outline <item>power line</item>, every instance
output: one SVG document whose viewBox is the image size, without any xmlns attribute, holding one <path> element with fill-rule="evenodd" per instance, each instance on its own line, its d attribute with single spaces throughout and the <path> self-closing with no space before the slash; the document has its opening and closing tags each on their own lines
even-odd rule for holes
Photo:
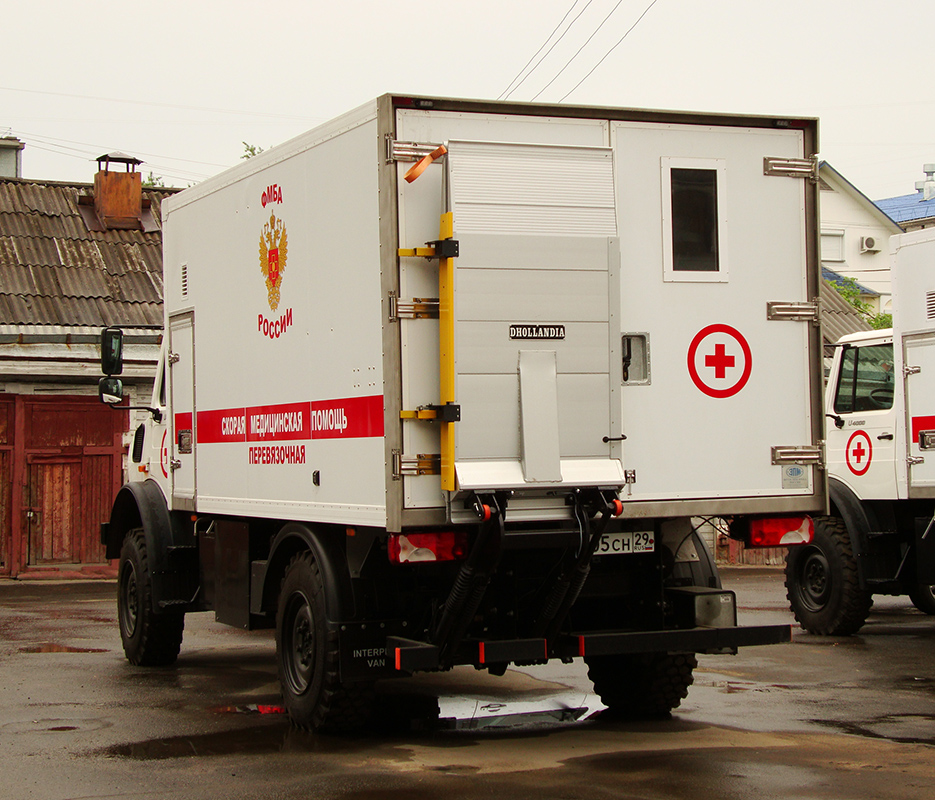
<svg viewBox="0 0 935 800">
<path fill-rule="evenodd" d="M 81 148 L 87 148 L 87 153 L 109 150 L 107 146 L 48 136 L 44 134 L 36 134 L 17 130 L 18 135 L 58 146 L 82 152 Z M 165 155 L 134 151 L 134 155 L 145 156 L 211 167 L 225 168 L 230 165 L 188 159 Z M 79 145 L 80 148 L 68 148 L 67 145 Z M 88 160 L 96 160 L 97 156 L 91 155 Z M 59 145 L 56 143 L 66 143 Z"/>
<path fill-rule="evenodd" d="M 603 27 L 624 0 L 619 0 L 616 4 L 583 44 L 579 48 L 575 53 L 558 72 L 532 99 L 534 101 L 558 78 L 577 57 Z"/>
<path fill-rule="evenodd" d="M 562 102 L 581 85 L 628 36 L 642 20 L 659 0 L 653 0 L 643 12 L 640 16 L 613 47 L 611 47 L 592 69 L 568 92 L 558 101 Z"/>
<path fill-rule="evenodd" d="M 589 0 L 582 9 L 575 17 L 565 30 L 553 44 L 549 49 L 529 71 L 523 78 L 505 97 L 507 98 L 521 86 L 526 80 L 539 66 L 542 62 L 552 51 L 570 30 L 581 16 L 591 4 L 594 0 Z M 573 3 L 572 9 L 575 7 Z"/>
<path fill-rule="evenodd" d="M 97 157 L 106 147 L 92 144 L 30 134 L 20 131 L 16 132 L 23 138 L 30 148 L 63 156 L 79 159 L 83 161 L 94 161 Z M 201 180 L 209 177 L 210 173 L 182 169 L 157 162 L 144 162 L 147 166 L 160 173 L 165 177 L 171 177 L 183 180 Z M 230 165 L 214 164 L 169 156 L 145 153 L 139 154 L 162 160 L 177 161 L 211 167 L 225 168 Z M 69 145 L 80 145 L 75 147 Z"/>
<path fill-rule="evenodd" d="M 211 108 L 202 106 L 162 103 L 131 99 L 123 99 L 73 94 L 49 91 L 23 89 L 10 87 L 0 86 L 0 91 L 16 92 L 30 94 L 117 103 L 200 111 L 215 113 L 252 116 L 312 122 L 317 121 L 323 121 L 323 118 L 280 114 L 273 114 L 255 111 Z"/>
<path fill-rule="evenodd" d="M 510 91 L 514 84 L 541 51 L 545 48 L 548 43 L 568 17 L 577 4 L 579 0 L 574 0 L 572 4 L 563 17 L 540 47 L 529 59 L 498 98 L 498 100 L 502 100 Z"/>
</svg>

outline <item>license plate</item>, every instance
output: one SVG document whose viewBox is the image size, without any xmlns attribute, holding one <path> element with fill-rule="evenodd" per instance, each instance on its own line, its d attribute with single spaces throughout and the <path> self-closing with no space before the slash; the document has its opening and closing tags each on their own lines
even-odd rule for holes
<svg viewBox="0 0 935 800">
<path fill-rule="evenodd" d="M 650 531 L 623 531 L 603 534 L 598 545 L 595 555 L 612 555 L 654 552 L 654 533 Z"/>
</svg>

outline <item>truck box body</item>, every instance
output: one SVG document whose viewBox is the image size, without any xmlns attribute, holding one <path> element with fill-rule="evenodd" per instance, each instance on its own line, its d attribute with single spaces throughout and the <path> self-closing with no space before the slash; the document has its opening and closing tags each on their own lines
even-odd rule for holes
<svg viewBox="0 0 935 800">
<path fill-rule="evenodd" d="M 935 454 L 926 451 L 935 450 L 935 276 L 935 234 L 928 228 L 890 238 L 894 259 L 892 271 L 894 307 L 894 339 L 901 344 L 896 350 L 895 375 L 905 375 L 904 386 L 897 385 L 898 396 L 904 392 L 905 417 L 896 446 L 906 457 L 897 459 L 896 469 L 899 496 L 913 498 L 935 498 Z M 895 405 L 902 407 L 901 396 Z"/>
<path fill-rule="evenodd" d="M 813 183 L 792 172 L 771 174 L 766 161 L 803 160 L 815 150 L 815 122 L 615 110 L 503 105 L 385 97 L 171 198 L 165 206 L 165 291 L 171 408 L 163 465 L 173 509 L 384 527 L 392 531 L 464 518 L 466 498 L 480 491 L 513 491 L 507 520 L 568 518 L 563 491 L 589 486 L 613 489 L 636 516 L 816 511 L 824 506 L 823 474 L 815 468 L 822 420 L 813 389 L 820 376 L 818 333 L 806 307 L 817 297 Z M 451 260 L 451 304 L 439 303 L 439 259 L 398 254 L 441 239 L 441 216 L 448 213 L 460 253 Z M 417 159 L 443 145 L 448 151 L 411 183 L 401 178 Z M 458 421 L 419 420 L 417 410 L 446 404 L 457 406 Z M 803 305 L 806 316 L 770 315 L 769 303 Z M 773 448 L 793 449 L 778 460 Z"/>
<path fill-rule="evenodd" d="M 696 652 L 727 653 L 741 646 L 789 641 L 790 626 L 737 626 L 734 594 L 724 590 L 691 516 L 731 516 L 733 534 L 761 547 L 809 540 L 811 513 L 825 510 L 817 256 L 817 121 L 476 102 L 388 95 L 164 201 L 165 340 L 149 418 L 134 440 L 132 480 L 120 490 L 102 536 L 110 557 L 119 558 L 118 607 L 123 648 L 132 664 L 170 664 L 179 654 L 185 613 L 213 609 L 220 621 L 245 628 L 274 627 L 284 702 L 295 724 L 311 728 L 359 724 L 375 680 L 466 663 L 501 675 L 509 664 L 584 657 L 603 703 L 628 712 L 667 713 L 688 693 Z M 121 402 L 119 330 L 102 336 L 102 400 Z"/>
</svg>

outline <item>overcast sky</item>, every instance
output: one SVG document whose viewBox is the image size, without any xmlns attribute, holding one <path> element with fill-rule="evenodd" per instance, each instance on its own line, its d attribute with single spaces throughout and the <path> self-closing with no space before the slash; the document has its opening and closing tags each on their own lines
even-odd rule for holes
<svg viewBox="0 0 935 800">
<path fill-rule="evenodd" d="M 931 87 L 935 2 L 928 0 L 485 0 L 391 2 L 387 0 L 159 0 L 147 3 L 105 0 L 32 0 L 5 4 L 2 17 L 3 55 L 0 70 L 0 135 L 16 135 L 28 144 L 23 154 L 24 178 L 91 182 L 97 155 L 117 149 L 145 160 L 142 171 L 162 177 L 168 185 L 187 186 L 238 162 L 246 142 L 266 149 L 387 91 L 496 100 L 512 87 L 511 100 L 821 117 L 821 156 L 873 200 L 913 192 L 924 163 L 935 162 L 935 99 Z M 525 65 L 536 68 L 517 87 Z"/>
</svg>

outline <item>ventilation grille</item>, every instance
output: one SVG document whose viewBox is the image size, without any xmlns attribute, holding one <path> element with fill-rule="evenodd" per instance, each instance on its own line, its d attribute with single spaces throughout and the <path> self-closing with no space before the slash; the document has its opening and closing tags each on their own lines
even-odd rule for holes
<svg viewBox="0 0 935 800">
<path fill-rule="evenodd" d="M 181 298 L 188 298 L 188 272 L 187 263 L 181 265 Z"/>
<path fill-rule="evenodd" d="M 930 320 L 935 319 L 935 291 L 928 291 L 926 294 L 926 318 Z"/>
</svg>

